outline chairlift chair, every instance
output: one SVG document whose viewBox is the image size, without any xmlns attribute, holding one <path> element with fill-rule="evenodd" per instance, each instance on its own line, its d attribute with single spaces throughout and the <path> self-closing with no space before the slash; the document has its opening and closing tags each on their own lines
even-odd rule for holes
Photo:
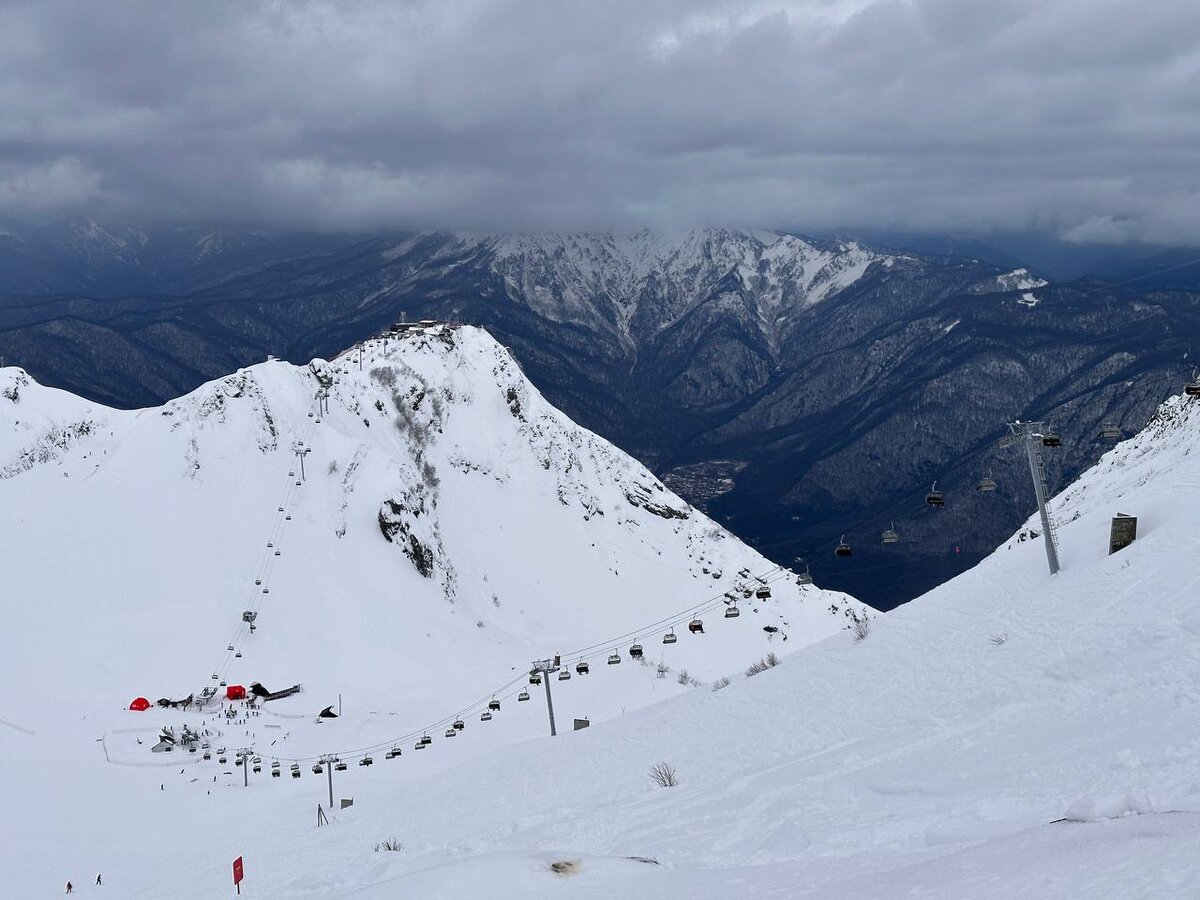
<svg viewBox="0 0 1200 900">
<path fill-rule="evenodd" d="M 1194 368 L 1189 382 L 1184 389 L 1184 394 L 1189 397 L 1200 397 L 1200 368 Z"/>
<path fill-rule="evenodd" d="M 218 684 L 222 687 L 228 686 L 227 685 L 227 683 L 225 679 L 221 679 Z"/>
<path fill-rule="evenodd" d="M 1057 433 L 1050 431 L 1043 435 L 1042 440 L 1043 446 L 1050 448 L 1056 448 L 1061 447 L 1062 443 L 1061 437 Z"/>
<path fill-rule="evenodd" d="M 934 482 L 929 492 L 926 496 L 926 501 L 929 506 L 937 508 L 941 508 L 945 506 L 944 493 L 937 489 L 936 482 Z"/>
<path fill-rule="evenodd" d="M 227 651 L 233 651 L 235 648 L 233 644 L 231 644 L 227 646 Z"/>
<path fill-rule="evenodd" d="M 359 761 L 358 765 L 361 767 L 369 766 L 373 764 L 373 758 L 369 755 L 364 755 Z"/>
<path fill-rule="evenodd" d="M 290 768 L 291 776 L 294 779 L 299 779 L 301 775 L 300 765 L 293 763 Z"/>
<path fill-rule="evenodd" d="M 457 731 L 461 731 L 465 729 L 465 722 L 461 719 L 456 719 L 453 724 L 452 728 Z"/>
<path fill-rule="evenodd" d="M 223 765 L 227 763 L 227 754 L 223 751 L 218 751 L 218 763 Z"/>
<path fill-rule="evenodd" d="M 261 773 L 262 769 L 261 760 L 257 760 L 253 763 L 252 770 L 255 774 Z"/>
<path fill-rule="evenodd" d="M 235 766 L 243 766 L 243 757 L 239 755 L 235 759 Z"/>
<path fill-rule="evenodd" d="M 702 619 L 694 618 L 688 623 L 689 632 L 693 634 L 703 634 L 704 632 Z"/>
<path fill-rule="evenodd" d="M 334 771 L 343 772 L 348 770 L 348 764 L 339 759 L 334 763 Z"/>
<path fill-rule="evenodd" d="M 530 695 L 528 691 L 522 688 L 522 691 L 518 694 L 517 699 L 520 702 L 524 702 L 530 700 Z"/>
<path fill-rule="evenodd" d="M 630 656 L 634 659 L 642 659 L 644 655 L 643 646 L 639 643 L 634 643 L 629 649 Z"/>
<path fill-rule="evenodd" d="M 242 658 L 242 653 L 240 650 L 235 652 L 235 658 Z"/>
<path fill-rule="evenodd" d="M 813 583 L 812 577 L 807 565 L 805 571 L 797 574 L 797 585 L 809 585 Z"/>
<path fill-rule="evenodd" d="M 997 488 L 997 483 L 993 478 L 990 469 L 979 482 L 977 486 L 977 490 L 982 493 L 988 493 L 995 492 Z"/>
<path fill-rule="evenodd" d="M 576 673 L 580 675 L 587 675 L 590 671 L 590 664 L 586 661 L 580 660 L 576 666 Z"/>
<path fill-rule="evenodd" d="M 665 644 L 673 644 L 677 642 L 677 637 L 672 629 L 663 636 L 662 643 Z"/>
<path fill-rule="evenodd" d="M 835 555 L 839 557 L 848 557 L 852 556 L 852 549 L 849 543 L 846 542 L 845 535 L 843 535 L 840 539 L 835 551 Z"/>
<path fill-rule="evenodd" d="M 448 738 L 452 738 L 456 737 L 458 733 L 453 727 L 446 728 L 445 737 Z"/>
<path fill-rule="evenodd" d="M 492 714 L 490 710 L 485 710 L 481 713 L 480 720 L 483 721 L 492 721 Z"/>
<path fill-rule="evenodd" d="M 621 658 L 618 652 L 616 650 L 608 657 L 607 662 L 608 665 L 616 665 L 621 663 Z"/>
<path fill-rule="evenodd" d="M 385 759 L 393 759 L 399 757 L 401 754 L 401 750 L 397 746 L 393 746 L 385 755 Z"/>
<path fill-rule="evenodd" d="M 432 744 L 432 738 L 426 733 L 424 733 L 421 739 L 421 743 L 427 746 Z"/>
<path fill-rule="evenodd" d="M 322 774 L 324 770 L 323 769 L 322 764 L 318 762 L 312 766 L 312 772 L 317 775 Z"/>
<path fill-rule="evenodd" d="M 890 523 L 888 528 L 883 531 L 880 538 L 881 544 L 891 544 L 899 542 L 899 537 L 898 532 L 894 529 L 894 524 Z"/>
<path fill-rule="evenodd" d="M 770 587 L 762 586 L 755 591 L 755 598 L 762 600 L 769 599 L 772 595 Z"/>
<path fill-rule="evenodd" d="M 1115 440 L 1121 438 L 1121 429 L 1114 423 L 1108 422 L 1103 424 L 1100 430 L 1099 435 L 1101 439 L 1110 440 Z"/>
<path fill-rule="evenodd" d="M 560 669 L 557 680 L 560 681 L 570 680 L 572 676 L 569 666 L 565 666 Z"/>
<path fill-rule="evenodd" d="M 724 617 L 725 619 L 735 618 L 740 616 L 740 611 L 736 604 L 727 606 L 725 610 Z"/>
<path fill-rule="evenodd" d="M 278 761 L 274 761 L 271 765 L 271 773 L 272 777 L 281 777 L 280 763 Z"/>
<path fill-rule="evenodd" d="M 491 711 L 499 711 L 501 707 L 500 701 L 494 697 L 489 701 L 488 708 Z"/>
<path fill-rule="evenodd" d="M 542 682 L 542 674 L 538 671 L 532 671 L 529 676 L 529 684 L 534 685 L 540 685 Z"/>
<path fill-rule="evenodd" d="M 202 758 L 205 760 L 211 760 L 212 755 L 210 750 L 206 749 L 203 751 Z"/>
</svg>

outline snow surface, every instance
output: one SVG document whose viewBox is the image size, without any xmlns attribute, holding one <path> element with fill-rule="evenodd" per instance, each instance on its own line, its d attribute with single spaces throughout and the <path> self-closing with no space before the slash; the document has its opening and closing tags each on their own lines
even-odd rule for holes
<svg viewBox="0 0 1200 900">
<path fill-rule="evenodd" d="M 21 511 L 2 540 L 34 610 L 7 604 L 21 622 L 0 724 L 0 761 L 23 778 L 10 788 L 4 852 L 14 897 L 58 894 L 67 876 L 86 886 L 103 870 L 107 889 L 123 897 L 213 897 L 229 890 L 231 859 L 245 855 L 247 895 L 280 898 L 608 897 L 633 893 L 660 898 L 1143 898 L 1200 896 L 1200 607 L 1196 606 L 1200 411 L 1176 397 L 1140 435 L 1118 445 L 1055 501 L 1064 571 L 1049 577 L 1033 519 L 978 567 L 873 623 L 862 641 L 845 630 L 783 657 L 781 665 L 718 690 L 674 690 L 639 666 L 601 667 L 590 677 L 594 701 L 637 697 L 627 711 L 579 732 L 537 737 L 542 707 L 507 703 L 485 740 L 476 720 L 451 747 L 437 735 L 432 749 L 337 775 L 336 795 L 356 800 L 330 827 L 315 827 L 325 778 L 252 778 L 250 788 L 211 765 L 106 766 L 95 739 L 124 723 L 158 725 L 161 715 L 117 712 L 127 678 L 185 666 L 205 628 L 200 610 L 228 605 L 214 592 L 148 626 L 158 604 L 180 603 L 189 579 L 216 583 L 218 562 L 236 562 L 232 538 L 215 554 L 186 519 L 240 534 L 239 496 L 215 489 L 239 467 L 279 457 L 229 404 L 228 427 L 190 425 L 201 444 L 199 476 L 180 477 L 187 438 L 163 427 L 161 413 L 103 414 L 124 443 L 73 444 L 62 456 L 0 483 L 0 499 Z M 372 720 L 363 696 L 394 700 L 380 681 L 447 700 L 453 683 L 499 658 L 486 644 L 455 633 L 445 594 L 398 566 L 387 595 L 421 623 L 411 636 L 358 599 L 386 569 L 379 560 L 336 599 L 387 636 L 377 644 L 351 620 L 334 625 L 310 596 L 326 589 L 322 572 L 338 561 L 316 537 L 304 543 L 303 579 L 286 592 L 301 622 L 286 637 L 326 695 L 342 676 L 354 713 L 309 730 L 366 731 Z M 132 485 L 101 469 L 82 482 L 97 450 L 118 456 L 137 448 L 138 473 L 156 485 L 196 485 L 156 525 L 189 548 L 175 554 L 172 592 L 107 596 L 102 582 L 131 583 L 175 542 L 141 530 L 142 552 L 104 573 L 74 576 L 88 557 L 97 500 L 128 506 L 133 496 L 53 493 L 58 482 Z M 586 587 L 582 579 L 536 607 L 551 641 L 581 618 L 601 618 L 582 602 L 560 617 L 551 608 Z M 285 398 L 306 396 L 283 387 L 305 377 L 286 366 L 251 370 L 281 423 Z M 726 643 L 764 606 L 677 647 L 726 659 Z M 309 484 L 295 502 L 325 535 L 338 491 Z M 442 541 L 458 572 L 456 611 L 473 594 L 446 499 Z M 1139 540 L 1116 555 L 1107 555 L 1108 521 L 1117 511 L 1139 516 Z M 261 653 L 274 666 L 297 665 L 264 608 Z M 334 457 L 332 434 L 352 434 L 343 399 L 320 427 L 321 461 Z M 405 363 L 432 377 L 434 359 L 469 365 L 479 355 L 405 350 Z M 540 645 L 532 627 L 513 614 L 502 642 L 506 654 Z M 504 403 L 484 403 L 489 388 L 468 378 L 491 427 L 512 433 Z M 679 786 L 657 789 L 646 776 L 649 765 L 666 760 L 678 767 Z M 72 419 L 89 410 L 25 386 L 39 404 L 60 401 Z M 339 547 L 367 528 L 371 504 L 365 503 Z M 524 448 L 493 438 L 490 447 L 505 446 L 516 479 Z M 368 559 L 363 549 L 336 573 L 348 581 Z M 626 620 L 631 603 L 610 599 L 610 624 Z M 177 415 L 203 407 L 204 389 L 176 406 Z M 421 683 L 417 670 L 438 658 L 449 664 Z M 350 507 L 384 482 L 365 476 Z M 531 497 L 542 479 L 535 464 L 523 473 Z M 211 492 L 227 504 L 223 519 L 203 504 Z M 788 616 L 813 604 L 795 594 L 786 601 Z M 462 440 L 448 412 L 441 441 Z M 564 706 L 582 679 L 554 688 Z M 438 656 L 425 655 L 419 630 L 430 631 Z M 47 540 L 58 546 L 58 566 L 39 547 Z M 391 837 L 404 844 L 398 853 L 376 848 Z M 69 602 L 57 596 L 63 584 L 81 589 Z M 157 655 L 150 642 L 169 644 L 174 655 Z M 115 554 L 131 539 L 105 541 Z M 124 658 L 145 652 L 152 666 Z M 317 690 L 300 705 L 311 714 Z"/>
</svg>

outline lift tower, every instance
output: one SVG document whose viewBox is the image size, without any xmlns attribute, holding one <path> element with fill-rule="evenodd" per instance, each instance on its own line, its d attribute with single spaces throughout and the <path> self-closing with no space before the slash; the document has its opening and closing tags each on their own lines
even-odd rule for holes
<svg viewBox="0 0 1200 900">
<path fill-rule="evenodd" d="M 1057 574 L 1060 569 L 1056 529 L 1048 504 L 1048 491 L 1046 482 L 1043 449 L 1047 445 L 1046 440 L 1047 431 L 1041 422 L 1018 422 L 1010 423 L 1011 436 L 1004 441 L 1005 446 L 1022 441 L 1026 451 L 1043 530 L 1043 536 L 1050 574 Z"/>
</svg>

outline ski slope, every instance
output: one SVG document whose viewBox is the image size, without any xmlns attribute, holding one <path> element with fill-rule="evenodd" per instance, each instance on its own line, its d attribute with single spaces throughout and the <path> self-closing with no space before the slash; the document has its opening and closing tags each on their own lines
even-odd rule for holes
<svg viewBox="0 0 1200 900">
<path fill-rule="evenodd" d="M 231 753 L 245 745 L 265 760 L 255 787 L 296 796 L 287 767 L 301 759 L 305 791 L 322 787 L 309 768 L 317 755 L 340 752 L 352 768 L 338 779 L 382 783 L 382 750 L 402 745 L 406 769 L 423 777 L 548 731 L 544 696 L 526 683 L 530 661 L 562 654 L 573 679 L 553 684 L 559 728 L 568 732 L 575 717 L 597 723 L 669 696 L 697 691 L 771 653 L 836 634 L 866 608 L 844 595 L 801 584 L 669 492 L 642 466 L 549 407 L 503 348 L 477 329 L 434 326 L 366 343 L 361 351 L 301 368 L 274 361 L 235 373 L 155 410 L 115 411 L 39 385 L 18 369 L 0 369 L 0 497 L 7 647 L 0 670 L 11 689 L 0 705 L 0 761 L 29 775 L 17 803 L 23 836 L 5 848 L 34 863 L 30 885 L 58 884 L 59 847 L 84 848 L 112 873 L 137 848 L 194 842 L 188 805 L 241 781 Z M 259 716 L 226 720 L 216 701 L 204 709 L 128 711 L 132 697 L 173 698 L 255 681 L 277 688 L 301 682 L 300 695 L 264 705 Z M 213 755 L 151 752 L 160 726 L 206 729 Z M 127 800 L 149 789 L 159 794 L 148 809 Z M 452 742 L 441 731 L 459 717 L 468 725 Z M 427 730 L 436 743 L 418 756 L 413 741 Z M 503 707 L 488 724 L 478 718 L 494 697 Z M 705 620 L 705 635 L 689 635 L 687 623 L 697 614 Z M 326 705 L 343 711 L 335 721 L 315 718 Z M 646 646 L 641 665 L 628 652 L 635 641 Z M 257 613 L 255 633 L 242 621 L 245 610 Z M 365 752 L 376 756 L 370 769 L 354 765 Z M 283 766 L 283 779 L 268 776 L 273 759 Z M 104 825 L 116 815 L 129 830 Z"/>
<path fill-rule="evenodd" d="M 21 826 L 3 845 L 20 853 L 17 896 L 50 896 L 68 876 L 86 885 L 97 869 L 127 897 L 224 895 L 233 857 L 246 858 L 246 895 L 279 898 L 596 898 L 624 894 L 682 898 L 1170 898 L 1200 896 L 1200 708 L 1200 562 L 1192 551 L 1200 519 L 1200 411 L 1177 397 L 1138 435 L 1116 446 L 1055 501 L 1064 571 L 1050 577 L 1034 518 L 976 568 L 888 615 L 875 618 L 864 640 L 844 630 L 782 657 L 782 665 L 720 689 L 671 689 L 672 680 L 626 664 L 588 677 L 624 697 L 616 679 L 637 676 L 640 702 L 574 733 L 538 736 L 536 703 L 506 704 L 494 740 L 467 740 L 486 726 L 471 720 L 453 752 L 402 758 L 338 774 L 335 794 L 356 801 L 328 827 L 316 828 L 316 804 L 325 800 L 325 778 L 239 780 L 176 761 L 157 770 L 103 764 L 87 744 L 105 724 L 124 720 L 92 698 L 27 697 L 13 690 L 5 702 L 36 735 L 0 725 L 3 763 L 27 774 L 16 791 Z M 1139 516 L 1139 540 L 1116 555 L 1107 555 L 1109 517 L 1118 512 Z M 677 766 L 679 786 L 659 789 L 647 778 L 647 767 L 662 760 Z M 707 636 L 675 645 L 697 652 L 737 633 L 714 626 Z M 398 853 L 375 848 L 393 837 L 404 845 Z M 662 702 L 644 703 L 647 682 Z"/>
</svg>

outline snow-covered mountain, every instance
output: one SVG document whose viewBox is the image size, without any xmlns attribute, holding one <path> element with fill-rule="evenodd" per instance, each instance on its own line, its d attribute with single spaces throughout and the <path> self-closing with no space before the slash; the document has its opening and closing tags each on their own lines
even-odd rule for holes
<svg viewBox="0 0 1200 900">
<path fill-rule="evenodd" d="M 1098 434 L 1107 421 L 1132 434 L 1180 383 L 1200 320 L 1200 294 L 1097 283 L 1047 284 L 1035 272 L 963 258 L 935 257 L 773 232 L 710 228 L 676 233 L 489 235 L 436 232 L 324 241 L 278 239 L 171 269 L 173 280 L 154 282 L 170 296 L 44 296 L 0 302 L 0 355 L 44 381 L 115 405 L 150 406 L 271 353 L 299 362 L 337 352 L 400 316 L 481 323 L 512 351 L 536 386 L 571 418 L 635 456 L 676 492 L 773 559 L 805 558 L 824 581 L 883 608 L 903 602 L 971 566 L 1013 531 L 1032 509 L 1019 454 L 995 450 L 1012 418 L 1048 420 L 1063 432 L 1064 450 L 1049 462 L 1051 482 L 1061 487 L 1094 462 L 1108 445 Z M 922 500 L 934 480 L 961 501 L 933 515 Z M 193 260 L 204 234 L 179 234 L 179 260 Z M 842 533 L 857 546 L 853 560 L 836 560 L 831 550 Z M 990 469 L 1000 488 L 986 498 L 975 497 L 974 485 Z M 879 534 L 894 523 L 902 543 L 880 546 Z M 149 249 L 171 243 L 149 231 Z"/>
<path fill-rule="evenodd" d="M 164 764 L 148 751 L 158 727 L 208 724 L 215 744 L 250 744 L 268 760 L 379 746 L 380 750 L 461 716 L 472 723 L 462 738 L 425 755 L 431 768 L 469 759 L 546 730 L 545 702 L 519 702 L 531 661 L 561 655 L 570 680 L 554 683 L 559 729 L 570 730 L 574 718 L 599 722 L 671 695 L 700 689 L 765 657 L 839 632 L 867 612 L 857 601 L 806 583 L 760 556 L 669 491 L 639 463 L 554 410 L 528 382 L 508 352 L 477 328 L 434 325 L 372 340 L 335 360 L 301 367 L 272 361 L 239 371 L 158 408 L 118 411 L 38 384 L 19 368 L 0 369 L 0 497 L 7 647 L 0 672 L 7 683 L 36 685 L 36 691 L 5 703 L 0 753 L 37 756 L 44 775 L 82 758 L 91 778 L 117 778 L 104 763 L 151 771 L 146 786 L 179 762 L 188 777 L 224 771 L 193 756 Z M 254 681 L 274 689 L 301 682 L 303 693 L 271 704 L 255 727 L 216 735 L 217 706 L 196 713 L 156 709 L 140 718 L 125 709 L 136 696 L 170 699 Z M 478 720 L 493 696 L 504 705 L 490 726 Z M 335 722 L 313 718 L 327 704 L 344 711 Z M 630 655 L 635 643 L 645 646 L 641 663 Z M 703 622 L 703 636 L 688 629 L 694 617 Z M 64 792 L 47 784 L 56 806 Z"/>
<path fill-rule="evenodd" d="M 115 414 L 4 373 L 5 449 L 5 570 L 19 572 L 4 672 L 9 687 L 0 721 L 0 762 L 23 776 L 10 787 L 9 884 L 15 896 L 44 896 L 103 872 L 106 889 L 127 897 L 210 897 L 228 889 L 230 861 L 244 856 L 248 893 L 276 898 L 492 897 L 652 895 L 666 900 L 769 897 L 830 898 L 1190 897 L 1200 891 L 1200 689 L 1194 536 L 1200 524 L 1200 407 L 1178 398 L 1054 500 L 1064 570 L 1050 577 L 1032 519 L 977 567 L 854 634 L 814 607 L 839 598 L 774 582 L 772 599 L 652 655 L 690 651 L 689 667 L 762 651 L 760 624 L 784 615 L 797 648 L 798 614 L 833 635 L 782 658 L 781 665 L 718 690 L 684 688 L 628 661 L 553 686 L 562 722 L 586 704 L 628 703 L 626 715 L 598 716 L 586 731 L 542 737 L 544 707 L 507 698 L 491 724 L 472 718 L 454 741 L 435 733 L 433 748 L 336 773 L 335 796 L 355 798 L 329 828 L 315 826 L 327 776 L 276 779 L 190 759 L 154 757 L 136 743 L 185 713 L 120 711 L 131 678 L 141 686 L 211 658 L 212 622 L 237 614 L 245 570 L 276 559 L 257 634 L 245 637 L 244 674 L 305 683 L 305 692 L 240 724 L 221 724 L 229 749 L 253 739 L 266 758 L 356 741 L 359 748 L 505 669 L 504 659 L 540 654 L 560 634 L 613 626 L 629 609 L 653 618 L 662 595 L 719 594 L 711 569 L 759 562 L 668 494 L 639 467 L 564 422 L 522 380 L 505 352 L 474 331 L 435 331 L 388 344 L 314 368 L 331 382 L 330 412 L 315 424 L 317 375 L 278 364 L 259 365 L 158 410 Z M 437 463 L 438 566 L 425 578 L 397 543 L 383 540 L 378 511 L 421 482 L 422 459 Z M 489 560 L 489 581 L 540 580 L 544 588 L 479 609 L 477 553 Z M 1139 516 L 1138 540 L 1109 556 L 1108 521 L 1117 512 Z M 278 477 L 300 435 L 312 449 L 300 488 Z M 517 554 L 521 536 L 558 533 L 557 560 Z M 347 715 L 317 726 L 309 716 L 341 687 Z M 677 768 L 678 787 L 655 788 L 646 769 L 664 760 Z M 279 536 L 280 558 L 241 545 L 264 531 Z M 439 417 L 421 383 L 449 388 Z M 396 415 L 393 389 L 420 418 Z M 273 526 L 276 498 L 294 518 Z M 354 487 L 343 481 L 364 442 Z M 633 567 L 642 591 L 620 590 Z M 428 445 L 411 439 L 423 423 L 430 426 Z"/>
</svg>

